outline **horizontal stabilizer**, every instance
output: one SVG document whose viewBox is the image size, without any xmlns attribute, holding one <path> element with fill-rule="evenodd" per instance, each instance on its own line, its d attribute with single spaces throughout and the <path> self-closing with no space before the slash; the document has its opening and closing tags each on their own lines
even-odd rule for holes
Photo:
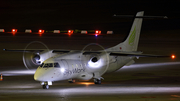
<svg viewBox="0 0 180 101">
<path fill-rule="evenodd" d="M 168 19 L 168 17 L 166 16 L 141 16 L 127 15 L 113 15 L 113 17 L 127 18 L 149 18 L 153 19 L 157 18 L 164 19 Z"/>
</svg>

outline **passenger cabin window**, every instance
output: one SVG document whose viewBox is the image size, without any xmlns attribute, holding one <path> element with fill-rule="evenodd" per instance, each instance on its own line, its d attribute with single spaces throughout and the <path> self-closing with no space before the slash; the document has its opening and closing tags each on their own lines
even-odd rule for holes
<svg viewBox="0 0 180 101">
<path fill-rule="evenodd" d="M 59 63 L 54 63 L 54 67 L 56 68 L 60 68 L 60 67 Z"/>
</svg>

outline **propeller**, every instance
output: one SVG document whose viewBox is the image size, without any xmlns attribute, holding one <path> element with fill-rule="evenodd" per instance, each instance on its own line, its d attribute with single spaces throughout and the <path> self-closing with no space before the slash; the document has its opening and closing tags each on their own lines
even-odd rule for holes
<svg viewBox="0 0 180 101">
<path fill-rule="evenodd" d="M 42 64 L 42 62 L 46 60 L 48 58 L 46 57 L 51 57 L 49 53 L 49 50 L 47 46 L 43 43 L 39 41 L 35 41 L 31 42 L 27 45 L 26 46 L 23 53 L 23 62 L 25 66 L 28 70 L 35 69 Z"/>
<path fill-rule="evenodd" d="M 107 71 L 107 70 L 109 66 L 109 55 L 103 47 L 104 46 L 99 45 L 101 44 L 94 43 L 92 43 L 87 45 L 82 49 L 81 53 L 82 53 L 80 57 L 81 61 L 86 72 L 90 73 L 99 72 L 101 76 L 103 74 Z"/>
</svg>

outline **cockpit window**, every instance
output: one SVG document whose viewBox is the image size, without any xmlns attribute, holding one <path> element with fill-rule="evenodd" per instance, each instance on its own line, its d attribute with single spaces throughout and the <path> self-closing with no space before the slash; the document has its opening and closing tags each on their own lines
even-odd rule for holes
<svg viewBox="0 0 180 101">
<path fill-rule="evenodd" d="M 44 63 L 43 63 L 39 66 L 42 67 L 43 67 Z"/>
<path fill-rule="evenodd" d="M 51 67 L 60 68 L 60 67 L 59 63 L 42 63 L 40 66 L 40 67 L 47 68 Z"/>
<path fill-rule="evenodd" d="M 60 67 L 59 63 L 54 63 L 54 67 Z"/>
<path fill-rule="evenodd" d="M 44 68 L 53 67 L 53 63 L 46 63 L 44 66 Z"/>
</svg>

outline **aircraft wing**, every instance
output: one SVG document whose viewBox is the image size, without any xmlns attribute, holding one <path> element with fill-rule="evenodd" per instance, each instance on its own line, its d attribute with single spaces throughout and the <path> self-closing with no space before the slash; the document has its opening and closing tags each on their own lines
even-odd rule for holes
<svg viewBox="0 0 180 101">
<path fill-rule="evenodd" d="M 2 49 L 5 51 L 18 52 L 39 52 L 48 51 L 52 51 L 52 53 L 67 53 L 71 51 L 72 50 L 62 50 L 64 49 L 60 50 L 58 50 L 54 49 L 56 50 L 48 49 Z"/>
<path fill-rule="evenodd" d="M 18 52 L 41 52 L 45 50 L 45 49 L 2 49 L 5 51 Z M 46 49 L 46 50 L 47 50 L 48 49 Z"/>
<path fill-rule="evenodd" d="M 104 52 L 109 54 L 111 56 L 121 56 L 136 57 L 161 57 L 161 58 L 165 57 L 163 58 L 167 57 L 171 57 L 171 58 L 175 57 L 174 55 L 168 56 L 170 55 L 158 55 L 146 54 L 142 54 L 142 52 L 140 51 L 131 52 L 115 51 L 86 51 L 74 50 L 58 49 L 53 49 L 55 50 L 50 49 L 49 51 L 52 51 L 52 53 L 62 53 L 77 52 L 82 52 L 83 55 L 98 54 L 100 54 Z M 5 51 L 20 52 L 38 52 L 36 53 L 44 51 L 48 50 L 47 51 L 49 50 L 47 49 L 2 49 Z"/>
<path fill-rule="evenodd" d="M 107 53 L 111 56 L 121 56 L 136 57 L 161 57 L 161 58 L 165 57 L 163 58 L 167 57 L 171 57 L 173 56 L 163 55 L 159 55 L 145 54 L 141 54 L 144 52 L 139 51 L 129 52 L 117 51 L 119 52 L 114 51 L 110 52 L 112 51 L 105 51 L 103 52 Z M 96 53 L 94 54 L 100 54 L 104 51 L 84 51 L 83 54 L 84 55 L 88 55 Z"/>
<path fill-rule="evenodd" d="M 163 55 L 157 55 L 147 54 L 143 54 L 139 52 L 140 53 L 128 53 L 124 52 L 126 53 L 120 52 L 111 52 L 110 55 L 113 56 L 123 56 L 136 57 L 158 57 L 162 58 L 165 57 L 163 58 L 167 57 L 171 57 L 173 56 Z"/>
</svg>

